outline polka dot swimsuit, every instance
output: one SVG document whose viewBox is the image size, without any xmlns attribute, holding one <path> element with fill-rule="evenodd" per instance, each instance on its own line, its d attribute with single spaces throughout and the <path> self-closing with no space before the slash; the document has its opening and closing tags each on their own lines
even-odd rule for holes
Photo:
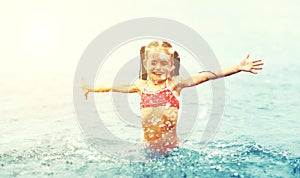
<svg viewBox="0 0 300 178">
<path fill-rule="evenodd" d="M 145 87 L 142 91 L 141 99 L 140 108 L 155 107 L 161 106 L 170 107 L 177 107 L 175 108 L 179 109 L 179 102 L 175 95 L 173 93 L 171 89 L 166 85 L 166 87 L 154 92 L 146 91 Z"/>
</svg>

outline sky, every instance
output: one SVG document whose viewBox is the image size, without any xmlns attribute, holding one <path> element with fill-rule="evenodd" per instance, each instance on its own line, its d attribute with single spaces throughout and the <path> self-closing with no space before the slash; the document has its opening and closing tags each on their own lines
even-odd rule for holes
<svg viewBox="0 0 300 178">
<path fill-rule="evenodd" d="M 298 52 L 298 43 L 300 39 L 300 14 L 298 10 L 300 6 L 300 1 L 293 0 L 283 1 L 285 0 L 263 1 L 257 0 L 247 1 L 227 0 L 229 1 L 201 0 L 182 1 L 178 0 L 170 1 L 143 1 L 133 0 L 123 1 L 119 0 L 105 1 L 88 0 L 84 1 L 32 0 L 20 1 L 13 0 L 9 1 L 2 1 L 0 7 L 0 25 L 1 29 L 0 38 L 0 60 L 1 64 L 0 68 L 2 75 L 14 75 L 34 78 L 38 76 L 57 75 L 74 75 L 78 62 L 85 49 L 103 31 L 118 23 L 136 18 L 147 17 L 160 17 L 178 21 L 197 31 L 207 42 L 218 58 L 221 66 L 231 65 L 240 61 L 249 52 L 252 57 L 264 59 L 266 63 L 272 63 L 279 66 L 282 61 L 292 63 L 297 62 Z M 134 56 L 138 55 L 136 48 L 129 52 Z"/>
</svg>

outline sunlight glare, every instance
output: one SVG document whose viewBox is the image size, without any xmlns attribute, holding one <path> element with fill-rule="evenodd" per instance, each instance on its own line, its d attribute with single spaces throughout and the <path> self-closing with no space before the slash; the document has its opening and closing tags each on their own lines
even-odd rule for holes
<svg viewBox="0 0 300 178">
<path fill-rule="evenodd" d="M 50 25 L 46 24 L 35 24 L 31 27 L 29 36 L 32 43 L 34 43 L 36 45 L 45 45 L 50 42 L 53 36 L 53 29 Z"/>
</svg>

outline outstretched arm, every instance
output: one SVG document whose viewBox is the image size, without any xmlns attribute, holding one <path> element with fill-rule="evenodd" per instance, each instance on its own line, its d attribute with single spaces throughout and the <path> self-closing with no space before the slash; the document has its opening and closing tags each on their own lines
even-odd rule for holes
<svg viewBox="0 0 300 178">
<path fill-rule="evenodd" d="M 192 76 L 185 78 L 179 78 L 175 81 L 178 88 L 182 88 L 194 86 L 207 81 L 223 77 L 225 77 L 238 73 L 242 71 L 247 72 L 249 72 L 253 74 L 257 74 L 257 70 L 262 70 L 263 63 L 262 60 L 258 59 L 253 60 L 249 60 L 249 54 L 247 54 L 245 58 L 238 64 L 230 67 L 224 68 L 218 71 L 212 71 L 214 72 L 208 71 L 204 71 Z"/>
<path fill-rule="evenodd" d="M 88 94 L 91 92 L 115 92 L 130 93 L 134 93 L 139 91 L 138 87 L 134 84 L 137 82 L 133 82 L 135 83 L 112 86 L 105 85 L 97 87 L 91 87 L 87 85 L 83 85 L 82 88 L 82 89 L 84 92 L 84 94 L 87 101 L 88 98 Z"/>
</svg>

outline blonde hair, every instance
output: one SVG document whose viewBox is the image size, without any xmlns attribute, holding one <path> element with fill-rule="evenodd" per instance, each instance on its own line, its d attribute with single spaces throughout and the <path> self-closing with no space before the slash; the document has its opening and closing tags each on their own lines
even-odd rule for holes
<svg viewBox="0 0 300 178">
<path fill-rule="evenodd" d="M 179 75 L 180 59 L 179 54 L 173 49 L 171 44 L 165 41 L 154 41 L 150 43 L 149 42 L 148 46 L 142 46 L 140 50 L 140 69 L 139 78 L 145 80 L 147 80 L 148 76 L 147 72 L 143 65 L 143 61 L 147 58 L 147 55 L 151 52 L 162 52 L 170 56 L 173 61 L 175 69 L 173 70 L 171 74 L 172 76 L 176 76 Z"/>
</svg>

